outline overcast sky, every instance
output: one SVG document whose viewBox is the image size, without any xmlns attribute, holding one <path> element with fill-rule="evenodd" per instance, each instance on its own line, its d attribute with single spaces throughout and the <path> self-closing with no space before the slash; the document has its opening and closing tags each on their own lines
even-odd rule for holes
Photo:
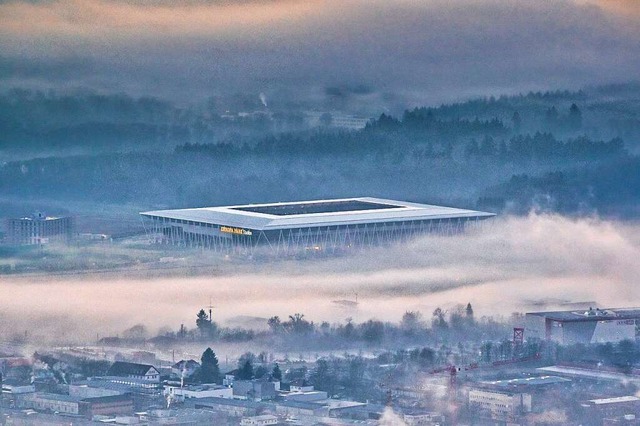
<svg viewBox="0 0 640 426">
<path fill-rule="evenodd" d="M 69 88 L 87 87 L 107 92 L 155 95 L 184 102 L 216 94 L 235 92 L 264 92 L 271 98 L 290 96 L 311 97 L 322 93 L 326 87 L 354 88 L 359 95 L 393 102 L 394 96 L 422 105 L 479 95 L 546 89 L 571 88 L 636 79 L 640 68 L 640 3 L 636 0 L 339 0 L 312 1 L 284 0 L 196 0 L 177 2 L 166 0 L 0 0 L 0 89 L 16 86 Z"/>
</svg>

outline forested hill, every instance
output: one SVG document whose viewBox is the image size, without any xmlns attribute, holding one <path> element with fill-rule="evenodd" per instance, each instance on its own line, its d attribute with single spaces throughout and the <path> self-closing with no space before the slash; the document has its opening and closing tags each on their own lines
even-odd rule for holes
<svg viewBox="0 0 640 426">
<path fill-rule="evenodd" d="M 0 94 L 0 153 L 9 157 L 49 154 L 87 153 L 140 150 L 172 150 L 176 145 L 191 144 L 230 143 L 236 145 L 247 143 L 252 144 L 268 135 L 276 136 L 291 132 L 308 131 L 311 125 L 305 118 L 310 111 L 318 109 L 319 105 L 309 105 L 290 100 L 275 100 L 266 107 L 255 95 L 239 95 L 223 97 L 211 96 L 207 102 L 190 105 L 177 105 L 169 101 L 153 98 L 135 98 L 122 94 L 101 94 L 79 90 L 64 93 L 11 89 Z M 410 109 L 400 114 L 379 116 L 373 125 L 389 131 L 399 125 L 408 133 L 413 132 L 415 137 L 446 139 L 474 133 L 493 136 L 522 134 L 551 133 L 560 138 L 583 135 L 595 139 L 623 138 L 633 151 L 640 136 L 640 83 L 583 89 L 577 92 L 561 91 L 475 99 L 455 104 Z M 328 117 L 333 110 L 332 102 L 328 100 L 319 107 L 326 109 Z M 366 111 L 342 111 L 342 113 L 369 116 Z M 379 105 L 380 112 L 386 105 Z"/>
<path fill-rule="evenodd" d="M 61 95 L 19 91 L 6 92 L 0 99 L 0 148 L 8 159 L 0 167 L 0 191 L 4 196 L 31 199 L 85 200 L 106 203 L 134 203 L 143 208 L 196 206 L 354 196 L 377 196 L 521 214 L 533 210 L 580 214 L 637 217 L 640 198 L 640 161 L 635 153 L 640 141 L 640 85 L 620 85 L 574 92 L 531 93 L 526 95 L 474 100 L 453 105 L 413 108 L 397 116 L 381 114 L 360 131 L 344 131 L 328 125 L 309 129 L 295 112 L 284 110 L 231 116 L 222 114 L 216 102 L 184 109 L 159 100 L 89 94 Z M 45 157 L 30 159 L 34 153 L 48 153 Z"/>
</svg>

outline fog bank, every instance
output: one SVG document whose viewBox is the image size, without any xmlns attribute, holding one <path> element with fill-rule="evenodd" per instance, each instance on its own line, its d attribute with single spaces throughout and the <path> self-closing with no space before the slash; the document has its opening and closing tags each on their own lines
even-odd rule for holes
<svg viewBox="0 0 640 426">
<path fill-rule="evenodd" d="M 213 300 L 214 320 L 223 323 L 239 316 L 268 317 L 275 315 L 282 317 L 299 312 L 314 321 L 343 322 L 348 316 L 359 322 L 372 318 L 397 322 L 406 310 L 418 310 L 428 319 L 435 307 L 449 308 L 471 301 L 478 316 L 507 316 L 512 312 L 561 307 L 564 303 L 594 301 L 601 306 L 624 307 L 640 304 L 640 294 L 636 287 L 640 269 L 640 226 L 587 219 L 574 220 L 558 216 L 531 216 L 524 218 L 498 218 L 481 230 L 453 237 L 426 237 L 407 245 L 371 250 L 341 258 L 275 262 L 266 264 L 223 264 L 220 273 L 213 276 L 147 279 L 118 277 L 113 274 L 46 277 L 0 276 L 0 329 L 21 333 L 25 331 L 52 340 L 72 340 L 119 333 L 137 323 L 145 324 L 153 331 L 164 325 L 176 330 L 182 323 L 191 328 L 195 326 L 195 313 Z M 335 303 L 340 300 L 355 300 L 357 294 L 358 306 Z"/>
</svg>

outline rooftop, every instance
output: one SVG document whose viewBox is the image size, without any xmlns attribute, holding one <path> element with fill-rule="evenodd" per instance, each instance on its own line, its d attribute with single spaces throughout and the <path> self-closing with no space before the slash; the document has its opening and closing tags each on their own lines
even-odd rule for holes
<svg viewBox="0 0 640 426">
<path fill-rule="evenodd" d="M 196 361 L 192 359 L 188 359 L 190 360 L 181 360 L 176 363 L 171 368 L 180 369 L 184 367 L 187 368 L 196 368 L 200 366 L 200 364 Z"/>
<path fill-rule="evenodd" d="M 218 405 L 239 407 L 250 408 L 261 408 L 264 406 L 261 403 L 248 400 L 239 400 L 223 398 L 215 397 L 207 397 L 205 398 L 198 398 L 194 401 L 190 400 L 189 403 L 193 403 L 196 408 L 209 407 L 214 407 Z"/>
<path fill-rule="evenodd" d="M 106 376 L 118 376 L 122 377 L 133 376 L 145 376 L 150 369 L 154 369 L 153 365 L 117 361 L 111 366 L 107 372 Z"/>
<path fill-rule="evenodd" d="M 139 213 L 146 217 L 171 219 L 194 222 L 194 224 L 205 224 L 222 225 L 257 230 L 277 230 L 298 227 L 329 226 L 422 220 L 453 219 L 460 218 L 481 219 L 496 216 L 492 213 L 447 207 L 366 197 L 356 198 L 244 205 L 151 211 Z"/>
<path fill-rule="evenodd" d="M 606 398 L 589 400 L 589 403 L 590 402 L 596 405 L 600 405 L 617 403 L 632 402 L 640 402 L 640 398 L 639 398 L 635 396 L 622 396 L 620 397 Z"/>
<path fill-rule="evenodd" d="M 42 392 L 37 392 L 31 395 L 34 398 L 43 399 L 56 401 L 71 402 L 79 402 L 82 398 L 72 396 L 65 394 L 57 394 Z"/>
<path fill-rule="evenodd" d="M 16 220 L 38 221 L 49 221 L 61 219 L 63 219 L 66 217 L 49 216 L 44 213 L 40 212 L 36 212 L 30 216 L 22 217 Z"/>
<path fill-rule="evenodd" d="M 402 208 L 402 205 L 388 204 L 352 199 L 354 200 L 332 200 L 313 202 L 280 203 L 274 204 L 243 206 L 245 207 L 232 207 L 232 209 L 249 212 L 260 213 L 281 216 L 322 213 L 334 213 L 354 211 L 375 210 L 380 210 L 394 208 Z"/>
<path fill-rule="evenodd" d="M 527 315 L 541 316 L 547 319 L 558 321 L 596 321 L 614 319 L 624 320 L 625 319 L 640 319 L 640 308 L 611 308 L 599 309 L 590 308 L 585 310 L 563 311 L 535 312 L 527 313 Z"/>
<path fill-rule="evenodd" d="M 126 401 L 132 400 L 131 394 L 122 394 L 120 395 L 115 395 L 95 397 L 84 398 L 80 400 L 84 402 L 97 403 L 106 403 Z"/>
<path fill-rule="evenodd" d="M 507 380 L 485 381 L 481 382 L 481 384 L 503 388 L 530 386 L 541 386 L 555 384 L 563 384 L 570 383 L 571 380 L 561 377 L 544 375 L 546 376 L 538 376 L 522 378 L 516 378 Z"/>
<path fill-rule="evenodd" d="M 640 385 L 640 378 L 634 375 L 630 375 L 616 372 L 603 371 L 595 369 L 582 368 L 555 365 L 551 366 L 538 368 L 537 371 L 559 375 L 584 378 L 598 380 L 622 381 L 634 383 L 636 385 Z"/>
</svg>

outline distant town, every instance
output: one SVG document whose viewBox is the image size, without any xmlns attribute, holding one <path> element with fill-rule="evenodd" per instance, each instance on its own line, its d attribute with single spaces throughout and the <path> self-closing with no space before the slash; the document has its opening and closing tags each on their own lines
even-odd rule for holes
<svg viewBox="0 0 640 426">
<path fill-rule="evenodd" d="M 640 0 L 185 0 L 0 0 L 0 426 L 163 425 L 268 426 L 640 426 L 640 25 Z"/>
<path fill-rule="evenodd" d="M 114 424 L 245 425 L 492 425 L 500 424 L 637 425 L 640 418 L 638 347 L 636 343 L 640 321 L 640 310 L 573 306 L 564 311 L 515 314 L 505 322 L 486 317 L 476 318 L 471 302 L 449 313 L 439 308 L 428 318 L 417 312 L 406 312 L 398 324 L 371 320 L 359 324 L 349 321 L 343 324 L 314 323 L 298 312 L 283 320 L 276 316 L 267 319 L 268 331 L 222 329 L 212 319 L 212 310 L 197 310 L 193 327 L 181 326 L 178 332 L 151 337 L 142 324 L 125 331 L 122 336 L 104 337 L 87 346 L 42 348 L 29 354 L 23 341 L 2 341 L 0 367 L 2 375 L 2 423 L 9 425 L 39 424 L 56 425 Z M 277 352 L 244 353 L 236 359 L 217 359 L 215 346 L 236 343 L 270 343 Z M 210 346 L 200 354 L 187 355 L 186 349 L 197 343 Z"/>
<path fill-rule="evenodd" d="M 426 312 L 407 310 L 397 322 L 372 319 L 360 322 L 351 319 L 316 322 L 299 311 L 286 317 L 252 318 L 251 324 L 229 327 L 215 321 L 212 300 L 207 307 L 193 309 L 193 316 L 172 330 L 168 328 L 153 335 L 144 324 L 138 324 L 115 335 L 96 335 L 96 340 L 66 344 L 60 336 L 29 335 L 36 329 L 7 333 L 0 342 L 0 372 L 2 376 L 1 422 L 8 425 L 46 424 L 239 425 L 640 425 L 640 351 L 637 341 L 640 331 L 640 309 L 600 307 L 596 302 L 564 303 L 563 310 L 515 313 L 509 317 L 477 315 L 471 302 Z M 94 270 L 154 271 L 177 262 L 182 269 L 198 258 L 255 263 L 260 249 L 298 261 L 303 257 L 350 256 L 353 251 L 404 243 L 422 235 L 457 236 L 492 213 L 372 198 L 356 198 L 143 212 L 144 222 L 118 235 L 77 232 L 74 217 L 39 214 L 6 220 L 3 248 L 16 263 L 4 262 L 3 271 L 6 275 L 45 272 L 87 273 Z M 360 303 L 356 294 L 332 301 L 346 313 L 356 312 Z M 94 254 L 94 267 L 69 261 L 80 255 Z"/>
</svg>

